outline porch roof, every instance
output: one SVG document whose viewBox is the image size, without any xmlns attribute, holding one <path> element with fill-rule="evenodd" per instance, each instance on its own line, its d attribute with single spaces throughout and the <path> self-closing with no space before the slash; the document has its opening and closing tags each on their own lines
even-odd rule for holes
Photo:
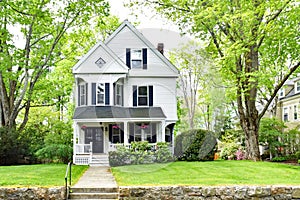
<svg viewBox="0 0 300 200">
<path fill-rule="evenodd" d="M 74 114 L 73 119 L 88 119 L 107 118 L 159 118 L 167 118 L 160 107 L 127 107 L 105 106 L 85 106 L 83 107 L 77 107 L 75 110 Z"/>
</svg>

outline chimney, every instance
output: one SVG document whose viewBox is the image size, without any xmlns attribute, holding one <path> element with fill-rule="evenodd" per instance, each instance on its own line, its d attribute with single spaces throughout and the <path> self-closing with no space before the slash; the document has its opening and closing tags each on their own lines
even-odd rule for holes
<svg viewBox="0 0 300 200">
<path fill-rule="evenodd" d="M 157 49 L 163 56 L 164 52 L 164 43 L 158 43 L 157 45 Z"/>
</svg>

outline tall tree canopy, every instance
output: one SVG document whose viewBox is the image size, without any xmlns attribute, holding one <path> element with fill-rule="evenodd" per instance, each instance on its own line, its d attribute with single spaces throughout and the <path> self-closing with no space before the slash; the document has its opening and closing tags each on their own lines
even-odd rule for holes
<svg viewBox="0 0 300 200">
<path fill-rule="evenodd" d="M 300 10 L 300 3 L 296 0 L 271 0 L 267 1 L 263 0 L 226 0 L 222 1 L 210 0 L 196 1 L 198 0 L 153 0 L 141 1 L 133 0 L 129 5 L 134 6 L 143 4 L 152 7 L 160 14 L 177 23 L 183 32 L 188 32 L 196 36 L 210 41 L 209 49 L 217 60 L 221 71 L 231 89 L 229 90 L 229 95 L 236 100 L 241 126 L 245 134 L 247 159 L 260 160 L 260 155 L 258 145 L 258 133 L 260 120 L 265 113 L 278 91 L 291 74 L 300 66 L 300 26 L 299 22 Z M 264 106 L 258 109 L 257 101 L 263 98 L 266 100 Z"/>
<path fill-rule="evenodd" d="M 0 3 L 0 126 L 4 126 L 10 129 L 17 129 L 16 120 L 22 110 L 24 110 L 24 114 L 20 122 L 19 130 L 23 130 L 28 120 L 28 114 L 33 99 L 39 98 L 35 92 L 38 83 L 56 63 L 63 59 L 61 48 L 64 43 L 64 38 L 67 33 L 79 27 L 88 25 L 91 18 L 97 16 L 100 18 L 108 15 L 109 7 L 108 3 L 104 0 L 64 0 L 60 1 L 56 0 L 15 0 L 17 1 L 2 0 Z"/>
</svg>

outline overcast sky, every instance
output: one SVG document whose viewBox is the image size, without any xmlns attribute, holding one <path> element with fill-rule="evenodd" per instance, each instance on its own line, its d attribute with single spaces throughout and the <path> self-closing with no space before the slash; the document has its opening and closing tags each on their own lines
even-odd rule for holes
<svg viewBox="0 0 300 200">
<path fill-rule="evenodd" d="M 165 47 L 165 53 L 169 50 L 174 48 L 178 48 L 180 44 L 185 43 L 191 39 L 185 36 L 183 37 L 180 36 L 180 32 L 178 28 L 175 24 L 171 22 L 161 18 L 159 15 L 155 15 L 155 13 L 147 8 L 143 9 L 143 14 L 139 11 L 136 13 L 138 17 L 131 15 L 130 9 L 123 6 L 124 2 L 128 2 L 128 0 L 109 0 L 111 8 L 111 14 L 116 16 L 120 18 L 120 21 L 127 19 L 132 23 L 138 22 L 140 24 L 136 28 L 155 46 L 157 46 L 157 43 L 164 43 Z"/>
</svg>

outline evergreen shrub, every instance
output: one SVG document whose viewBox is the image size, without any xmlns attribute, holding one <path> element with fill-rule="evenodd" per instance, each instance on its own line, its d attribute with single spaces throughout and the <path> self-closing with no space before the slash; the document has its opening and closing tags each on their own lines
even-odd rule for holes
<svg viewBox="0 0 300 200">
<path fill-rule="evenodd" d="M 215 136 L 212 132 L 200 129 L 193 129 L 188 131 L 187 131 L 180 134 L 176 136 L 175 141 L 175 146 L 174 153 L 175 157 L 179 160 L 194 161 L 203 161 L 212 160 L 214 159 L 214 155 L 216 148 L 217 141 Z"/>
</svg>

